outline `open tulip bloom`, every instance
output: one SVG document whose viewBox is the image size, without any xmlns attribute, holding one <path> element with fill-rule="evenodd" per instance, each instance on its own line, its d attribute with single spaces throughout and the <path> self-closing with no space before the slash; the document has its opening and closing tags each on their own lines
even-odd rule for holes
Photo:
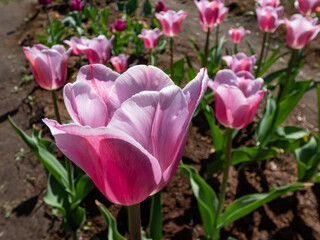
<svg viewBox="0 0 320 240">
<path fill-rule="evenodd" d="M 145 47 L 148 48 L 155 48 L 157 45 L 158 38 L 163 34 L 163 32 L 159 32 L 161 31 L 157 28 L 153 29 L 142 29 L 141 34 L 138 35 L 138 37 L 143 39 Z"/>
<path fill-rule="evenodd" d="M 309 16 L 313 14 L 316 10 L 316 9 L 320 4 L 320 0 L 296 0 L 295 2 L 295 6 L 299 11 L 302 14 L 309 15 Z"/>
<path fill-rule="evenodd" d="M 83 54 L 81 50 L 77 47 L 80 45 L 84 45 L 84 46 L 88 45 L 89 41 L 90 41 L 87 37 L 83 36 L 79 38 L 75 37 L 71 37 L 70 40 L 64 40 L 64 43 L 70 46 L 72 49 L 73 54 L 78 55 L 79 55 Z"/>
<path fill-rule="evenodd" d="M 177 12 L 176 12 L 172 10 L 169 10 L 165 12 L 162 12 L 154 14 L 159 21 L 162 27 L 163 31 L 163 33 L 167 36 L 172 37 L 176 36 L 179 32 L 183 21 L 186 17 L 187 16 L 187 12 L 181 10 Z"/>
<path fill-rule="evenodd" d="M 240 129 L 246 127 L 253 119 L 261 101 L 266 94 L 266 90 L 260 90 L 264 82 L 262 78 L 255 79 L 249 72 L 239 72 L 237 75 L 230 70 L 221 70 L 217 73 L 214 81 L 210 80 L 208 85 L 215 93 L 215 111 L 217 120 L 226 127 L 234 129 Z"/>
<path fill-rule="evenodd" d="M 211 2 L 207 0 L 199 0 L 201 1 L 194 0 L 195 3 L 198 8 L 202 27 L 205 32 L 211 31 L 215 25 L 223 21 L 228 11 L 228 8 L 225 8 L 223 2 L 216 0 Z"/>
<path fill-rule="evenodd" d="M 87 57 L 90 63 L 93 64 L 97 63 L 106 64 L 108 61 L 110 57 L 110 53 L 111 45 L 115 37 L 116 36 L 112 36 L 109 40 L 103 35 L 100 35 L 97 37 L 84 42 L 81 41 L 81 44 L 77 44 L 77 48 L 84 53 Z"/>
<path fill-rule="evenodd" d="M 318 20 L 317 18 L 305 17 L 299 14 L 294 14 L 291 18 L 290 20 L 289 20 L 285 18 L 284 21 L 287 27 L 287 31 L 286 40 L 287 45 L 294 49 L 300 49 L 304 47 L 308 42 L 314 39 L 319 32 L 320 30 L 320 25 L 316 25 Z"/>
<path fill-rule="evenodd" d="M 280 19 L 282 15 L 284 10 L 282 6 L 280 6 L 276 8 L 270 6 L 266 6 L 264 7 L 258 6 L 256 9 L 257 18 L 259 27 L 261 31 L 267 32 L 271 32 L 271 33 L 275 32 L 279 25 L 283 23 L 284 22 Z"/>
<path fill-rule="evenodd" d="M 23 47 L 23 50 L 30 63 L 31 68 L 35 78 L 39 86 L 47 90 L 53 90 L 57 89 L 61 87 L 65 84 L 67 76 L 67 62 L 72 51 L 71 47 L 67 52 L 63 45 L 55 45 L 49 48 L 41 44 L 35 44 L 32 48 L 28 47 Z"/>
<path fill-rule="evenodd" d="M 223 56 L 222 58 L 226 63 L 230 70 L 231 70 L 235 73 L 242 71 L 246 71 L 250 72 L 252 71 L 257 59 L 257 55 L 252 55 L 251 57 L 247 57 L 246 54 L 242 53 L 238 53 L 238 54 L 231 56 Z"/>
<path fill-rule="evenodd" d="M 120 73 L 124 72 L 128 67 L 128 62 L 127 64 L 128 59 L 130 56 L 125 54 L 121 54 L 118 56 L 112 56 L 110 59 L 110 61 L 115 70 Z"/>
<path fill-rule="evenodd" d="M 231 37 L 233 42 L 236 44 L 240 43 L 242 40 L 245 34 L 249 34 L 252 32 L 248 30 L 245 30 L 242 26 L 238 28 L 231 28 L 228 33 L 229 33 L 230 37 Z"/>
<path fill-rule="evenodd" d="M 151 195 L 161 190 L 169 181 L 177 170 L 186 142 L 190 121 L 207 88 L 208 77 L 205 69 L 201 69 L 197 76 L 183 89 L 179 88 L 163 71 L 155 67 L 139 65 L 130 68 L 121 75 L 100 64 L 95 64 L 82 67 L 75 83 L 66 85 L 64 89 L 64 97 L 65 105 L 74 123 L 62 125 L 53 120 L 43 119 L 51 131 L 58 147 L 64 154 L 88 174 L 98 188 L 111 202 L 129 206 L 139 203 Z"/>
</svg>

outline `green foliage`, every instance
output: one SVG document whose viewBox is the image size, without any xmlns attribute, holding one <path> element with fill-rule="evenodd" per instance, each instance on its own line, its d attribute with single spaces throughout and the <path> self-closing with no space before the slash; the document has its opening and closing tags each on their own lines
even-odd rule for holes
<svg viewBox="0 0 320 240">
<path fill-rule="evenodd" d="M 117 228 L 117 224 L 115 219 L 104 205 L 96 200 L 95 202 L 100 212 L 104 218 L 108 228 L 108 238 L 106 239 L 119 240 L 125 240 L 125 238 L 118 232 Z"/>
<path fill-rule="evenodd" d="M 183 79 L 185 71 L 184 68 L 184 58 L 180 59 L 175 62 L 174 61 L 173 67 L 174 75 L 172 76 L 171 77 L 174 83 L 178 86 L 180 85 Z M 171 73 L 170 69 L 166 69 L 165 71 L 167 74 L 171 74 Z"/>
<path fill-rule="evenodd" d="M 141 12 L 141 16 L 145 17 L 149 17 L 147 16 L 151 15 L 152 11 L 152 7 L 149 0 L 145 0 L 142 7 Z"/>
<path fill-rule="evenodd" d="M 149 230 L 149 237 L 154 240 L 161 240 L 162 238 L 162 225 L 163 227 L 162 220 L 162 193 L 160 190 L 159 192 L 152 196 L 151 208 L 150 211 Z"/>
<path fill-rule="evenodd" d="M 120 1 L 118 0 L 116 4 L 117 10 L 122 11 L 127 15 L 129 16 L 133 16 L 135 13 L 138 7 L 138 0 L 132 0 Z"/>
</svg>

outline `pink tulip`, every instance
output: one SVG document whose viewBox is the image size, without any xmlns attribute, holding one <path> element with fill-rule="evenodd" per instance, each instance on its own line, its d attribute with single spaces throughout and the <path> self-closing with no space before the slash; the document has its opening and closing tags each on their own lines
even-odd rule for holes
<svg viewBox="0 0 320 240">
<path fill-rule="evenodd" d="M 157 3 L 156 8 L 156 12 L 158 13 L 164 11 L 162 12 L 166 12 L 168 9 L 167 5 L 166 7 L 162 0 L 161 0 Z"/>
<path fill-rule="evenodd" d="M 86 44 L 79 44 L 78 43 L 77 48 L 85 54 L 91 64 L 97 63 L 106 64 L 108 61 L 110 57 L 110 52 L 112 41 L 114 40 L 114 36 L 112 36 L 109 40 L 103 35 L 101 35 L 97 37 L 89 40 L 84 43 Z"/>
<path fill-rule="evenodd" d="M 259 5 L 259 6 L 263 7 L 270 6 L 274 8 L 277 8 L 280 4 L 280 0 L 256 0 L 256 1 Z"/>
<path fill-rule="evenodd" d="M 232 70 L 235 73 L 237 73 L 241 71 L 246 71 L 250 72 L 252 71 L 254 66 L 257 59 L 257 56 L 255 55 L 248 57 L 243 53 L 238 53 L 238 54 L 231 56 L 223 56 L 222 58 L 227 64 L 227 65 L 231 71 Z"/>
<path fill-rule="evenodd" d="M 235 129 L 240 129 L 245 127 L 252 121 L 261 101 L 266 94 L 266 90 L 260 90 L 260 89 L 264 82 L 262 78 L 255 79 L 250 73 L 245 74 L 246 77 L 240 77 L 231 71 L 229 70 L 221 70 L 217 73 L 214 81 L 210 80 L 208 85 L 215 93 L 215 107 L 216 117 L 219 122 L 225 126 Z"/>
<path fill-rule="evenodd" d="M 312 15 L 315 11 L 316 12 L 317 7 L 320 5 L 320 0 L 296 0 L 295 2 L 295 6 L 299 11 L 302 14 L 308 15 Z"/>
<path fill-rule="evenodd" d="M 58 147 L 64 154 L 88 174 L 98 188 L 111 202 L 124 205 L 131 205 L 139 203 L 162 189 L 170 180 L 176 171 L 183 153 L 188 133 L 189 124 L 196 107 L 200 102 L 207 88 L 208 77 L 205 69 L 201 70 L 199 74 L 183 89 L 178 88 L 169 77 L 161 70 L 155 67 L 142 65 L 131 67 L 121 75 L 100 64 L 82 66 L 75 83 L 66 85 L 64 89 L 64 98 L 66 107 L 74 123 L 61 125 L 54 120 L 44 119 L 45 124 L 49 126 Z"/>
<path fill-rule="evenodd" d="M 245 30 L 242 26 L 238 28 L 232 28 L 229 30 L 229 34 L 232 39 L 235 44 L 236 42 L 236 44 L 241 42 L 245 34 L 249 34 L 252 32 L 248 30 Z"/>
<path fill-rule="evenodd" d="M 194 0 L 195 3 L 198 8 L 202 27 L 205 32 L 207 32 L 209 28 L 210 32 L 211 31 L 215 25 L 223 21 L 225 16 L 228 11 L 228 8 L 225 8 L 223 2 L 217 0 L 210 2 L 207 0 L 199 0 L 201 1 Z"/>
<path fill-rule="evenodd" d="M 163 32 L 159 32 L 161 31 L 157 28 L 153 29 L 151 29 L 149 30 L 143 29 L 141 33 L 141 34 L 138 35 L 138 37 L 143 39 L 145 47 L 148 48 L 155 48 L 157 45 L 158 38 L 163 34 Z"/>
<path fill-rule="evenodd" d="M 78 11 L 82 11 L 82 10 L 84 6 L 84 1 L 78 0 L 72 0 L 68 3 L 72 6 L 73 10 Z"/>
<path fill-rule="evenodd" d="M 55 45 L 49 48 L 41 44 L 35 44 L 32 48 L 28 47 L 23 47 L 23 51 L 28 59 L 35 78 L 39 86 L 47 90 L 53 90 L 57 89 L 61 87 L 65 84 L 67 77 L 67 62 L 72 51 L 71 47 L 67 52 L 63 45 Z"/>
<path fill-rule="evenodd" d="M 177 12 L 176 12 L 172 10 L 169 10 L 165 12 L 156 13 L 155 15 L 156 17 L 159 21 L 163 29 L 163 33 L 167 36 L 172 37 L 178 34 L 179 33 L 182 22 L 185 18 L 187 16 L 187 12 L 181 10 Z"/>
<path fill-rule="evenodd" d="M 283 23 L 282 19 L 281 21 L 280 19 L 283 13 L 283 7 L 281 6 L 274 8 L 270 6 L 265 6 L 267 7 L 258 7 L 257 6 L 256 11 L 259 27 L 260 29 L 265 32 L 275 32 L 279 25 Z"/>
<path fill-rule="evenodd" d="M 317 23 L 317 18 L 304 17 L 300 14 L 296 14 L 292 16 L 290 20 L 289 20 L 285 18 L 284 21 L 287 27 L 287 31 L 286 40 L 287 45 L 295 49 L 300 49 L 304 47 L 308 42 L 314 39 L 320 30 L 320 25 L 316 25 Z"/>
<path fill-rule="evenodd" d="M 83 36 L 81 37 L 80 38 L 80 39 L 76 37 L 71 37 L 71 39 L 69 40 L 64 40 L 64 43 L 70 46 L 72 49 L 73 54 L 78 55 L 79 55 L 83 54 L 81 50 L 77 47 L 80 45 L 84 45 L 85 46 L 89 43 L 89 39 L 87 37 Z"/>
<path fill-rule="evenodd" d="M 109 28 L 111 32 L 117 31 L 121 32 L 125 30 L 126 26 L 126 21 L 121 19 L 118 19 L 115 23 L 110 26 Z"/>
<path fill-rule="evenodd" d="M 121 54 L 118 56 L 112 56 L 110 59 L 110 61 L 115 70 L 120 73 L 124 72 L 128 67 L 128 65 L 127 61 L 130 56 L 129 55 Z"/>
</svg>

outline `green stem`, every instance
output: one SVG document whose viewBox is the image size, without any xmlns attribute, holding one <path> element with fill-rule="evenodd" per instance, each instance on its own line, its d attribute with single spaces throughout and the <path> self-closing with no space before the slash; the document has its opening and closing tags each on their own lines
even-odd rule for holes
<svg viewBox="0 0 320 240">
<path fill-rule="evenodd" d="M 204 56 L 203 67 L 206 67 L 207 63 L 208 54 L 209 48 L 210 34 L 211 32 L 209 28 L 208 29 L 206 36 L 206 40 L 204 52 L 205 55 Z"/>
<path fill-rule="evenodd" d="M 320 84 L 317 84 L 317 92 L 318 108 L 318 153 L 320 153 L 320 139 L 319 141 L 320 137 Z"/>
<path fill-rule="evenodd" d="M 52 99 L 53 101 L 55 114 L 58 122 L 61 124 L 61 119 L 59 111 L 57 99 L 56 90 L 52 90 L 51 93 L 52 91 Z"/>
<path fill-rule="evenodd" d="M 151 203 L 150 211 L 149 230 L 149 237 L 154 240 L 161 240 L 162 236 L 162 225 L 163 227 L 162 220 L 162 191 L 159 191 L 159 192 L 152 196 Z"/>
<path fill-rule="evenodd" d="M 225 157 L 223 173 L 223 178 L 220 190 L 219 197 L 219 201 L 217 210 L 215 218 L 215 228 L 216 226 L 219 218 L 222 212 L 224 204 L 226 193 L 227 185 L 228 181 L 229 171 L 231 163 L 232 140 L 232 134 L 233 130 L 231 128 L 227 128 L 226 131 L 226 140 Z M 219 231 L 217 228 L 216 231 Z M 219 234 L 218 232 L 217 237 Z"/>
<path fill-rule="evenodd" d="M 237 46 L 239 44 L 235 43 L 234 46 L 234 54 L 237 54 L 238 53 Z"/>
<path fill-rule="evenodd" d="M 154 66 L 156 66 L 156 52 L 154 48 L 151 48 L 150 51 L 150 64 Z"/>
<path fill-rule="evenodd" d="M 170 69 L 171 77 L 172 79 L 174 75 L 173 60 L 173 37 L 171 37 L 170 40 Z"/>
<path fill-rule="evenodd" d="M 72 175 L 71 170 L 72 168 L 70 160 L 66 157 L 65 158 L 65 165 L 68 175 L 68 179 L 70 190 L 72 191 L 74 190 L 73 186 Z M 56 90 L 52 90 L 52 97 L 54 108 L 55 114 L 58 122 L 61 124 L 61 119 L 58 106 L 57 98 L 56 94 Z"/>
<path fill-rule="evenodd" d="M 218 46 L 219 40 L 219 31 L 220 25 L 218 24 L 216 28 L 216 46 Z"/>
<path fill-rule="evenodd" d="M 258 65 L 257 71 L 256 69 L 256 74 L 255 74 L 257 78 L 259 75 L 263 59 L 264 52 L 265 48 L 266 39 L 268 34 L 267 32 L 264 32 L 261 51 L 259 58 Z"/>
<path fill-rule="evenodd" d="M 129 227 L 129 233 L 130 235 L 129 240 L 141 240 L 141 228 L 140 209 L 140 203 L 139 203 L 135 205 L 128 206 Z"/>
<path fill-rule="evenodd" d="M 270 47 L 271 35 L 269 34 L 267 34 L 267 40 L 266 47 L 267 45 L 266 52 L 264 58 L 264 62 L 267 60 Z"/>
</svg>

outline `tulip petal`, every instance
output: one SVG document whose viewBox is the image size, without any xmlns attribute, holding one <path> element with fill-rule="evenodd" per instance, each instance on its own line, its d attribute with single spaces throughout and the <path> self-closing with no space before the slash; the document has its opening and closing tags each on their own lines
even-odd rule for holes
<svg viewBox="0 0 320 240">
<path fill-rule="evenodd" d="M 153 156 L 157 158 L 161 167 L 164 172 L 174 159 L 175 160 L 183 138 L 187 130 L 188 118 L 188 106 L 184 95 L 179 87 L 173 85 L 165 88 L 158 92 L 144 92 L 135 95 L 123 103 L 120 108 L 115 112 L 113 117 L 108 126 L 108 127 L 122 130 L 131 136 L 153 155 Z"/>
<path fill-rule="evenodd" d="M 65 104 L 69 114 L 74 122 L 78 123 L 84 126 L 89 126 L 93 128 L 107 126 L 108 112 L 106 105 L 100 97 L 90 86 L 87 82 L 83 81 L 78 81 L 73 84 L 67 84 L 64 89 L 64 98 Z"/>
<path fill-rule="evenodd" d="M 77 165 L 86 172 L 103 194 L 112 202 L 124 205 L 131 205 L 136 204 L 146 199 L 155 190 L 161 179 L 161 173 L 159 165 L 156 159 L 151 155 L 129 136 L 115 129 L 102 128 L 94 129 L 73 124 L 61 125 L 52 120 L 44 119 L 43 121 L 47 124 L 55 138 L 58 148 Z"/>
<path fill-rule="evenodd" d="M 119 108 L 122 103 L 133 95 L 143 91 L 159 91 L 166 87 L 174 84 L 170 78 L 163 71 L 158 68 L 151 66 L 138 65 L 130 68 L 125 72 L 118 77 L 114 86 L 111 90 L 109 95 L 108 108 L 110 116 L 111 117 L 115 110 Z"/>
<path fill-rule="evenodd" d="M 105 103 L 108 102 L 109 94 L 109 93 L 111 89 L 115 83 L 115 80 L 119 77 L 118 73 L 113 71 L 109 68 L 101 64 L 92 64 L 81 67 L 80 69 L 77 77 L 77 81 L 85 81 L 89 83 L 89 84 L 104 101 Z"/>
</svg>

